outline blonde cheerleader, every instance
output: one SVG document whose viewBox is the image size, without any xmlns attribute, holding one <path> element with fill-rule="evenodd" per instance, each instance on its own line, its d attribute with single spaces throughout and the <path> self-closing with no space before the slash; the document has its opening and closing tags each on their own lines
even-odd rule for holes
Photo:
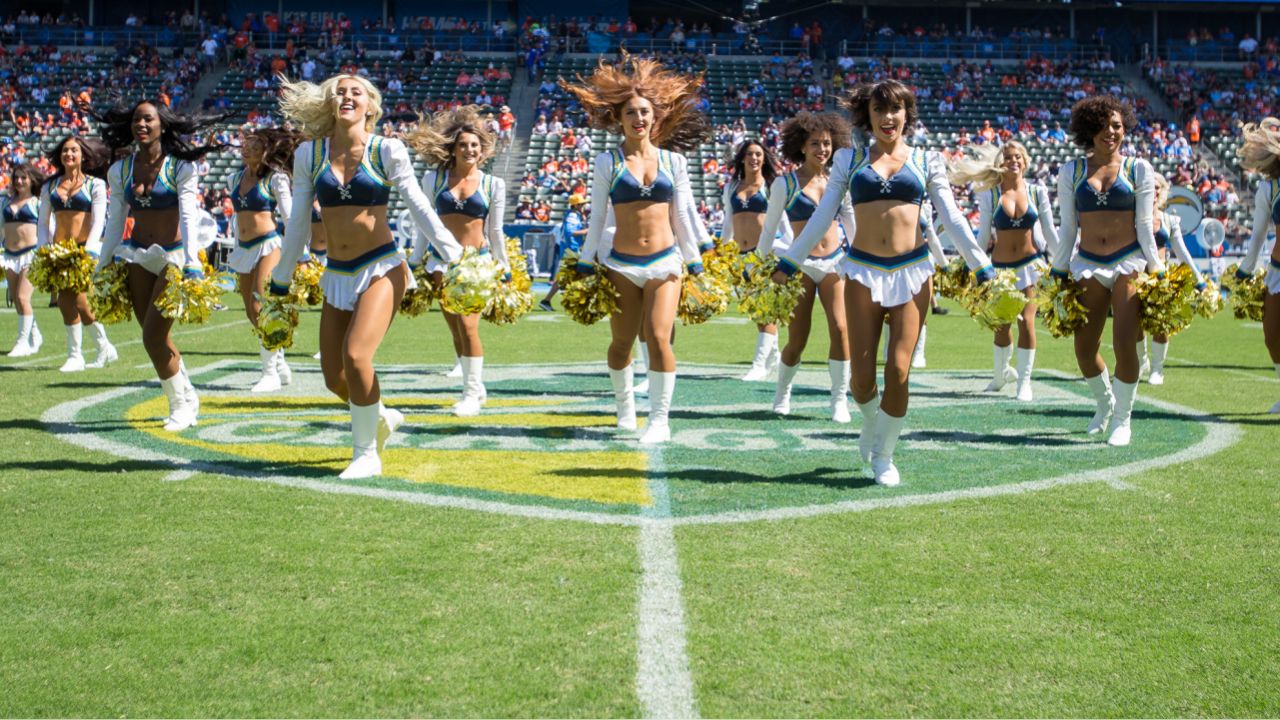
<svg viewBox="0 0 1280 720">
<path fill-rule="evenodd" d="M 495 155 L 496 138 L 485 126 L 477 105 L 457 110 L 440 113 L 429 121 L 420 118 L 419 127 L 405 139 L 432 166 L 422 178 L 421 188 L 443 224 L 464 248 L 477 248 L 481 254 L 491 254 L 504 271 L 506 281 L 510 281 L 510 263 L 507 255 L 502 220 L 505 213 L 505 181 L 482 171 L 481 166 Z M 445 312 L 444 316 L 452 337 L 455 353 L 463 376 L 463 395 L 452 411 L 457 416 L 476 416 L 487 398 L 483 378 L 484 353 L 479 334 L 479 314 L 457 315 Z M 432 245 L 419 238 L 410 262 L 416 268 L 428 253 L 427 270 L 435 284 L 440 285 L 448 265 Z"/>
<path fill-rule="evenodd" d="M 1158 254 L 1166 263 L 1170 248 L 1180 262 L 1190 269 L 1196 280 L 1196 290 L 1203 290 L 1207 285 L 1188 250 L 1182 233 L 1180 217 L 1166 210 L 1170 184 L 1163 175 L 1155 174 L 1155 193 L 1154 236 Z M 1140 358 L 1140 375 L 1147 374 L 1149 385 L 1164 385 L 1164 367 L 1170 339 L 1169 335 L 1153 335 L 1151 339 L 1151 351 L 1148 359 L 1145 337 L 1139 340 L 1137 348 Z"/>
<path fill-rule="evenodd" d="M 0 259 L 6 274 L 6 280 L 14 298 L 19 321 L 17 338 L 8 356 L 12 358 L 29 356 L 38 352 L 42 344 L 42 337 L 36 324 L 31 301 L 34 288 L 28 276 L 38 241 L 39 202 L 35 194 L 44 181 L 43 175 L 31 165 L 16 165 L 10 173 L 10 195 L 3 204 L 3 254 Z"/>
<path fill-rule="evenodd" d="M 876 483 L 893 487 L 901 481 L 893 459 L 909 401 L 908 383 L 911 359 L 930 304 L 934 261 L 919 225 L 921 203 L 929 197 L 954 244 L 983 283 L 995 273 L 954 200 L 941 154 L 910 147 L 902 134 L 918 120 L 916 101 L 909 87 L 891 80 L 855 87 L 845 100 L 856 127 L 872 135 L 871 147 L 839 150 L 834 156 L 828 189 L 806 226 L 782 258 L 776 282 L 799 269 L 828 231 L 848 195 L 852 201 L 855 226 L 848 229 L 853 241 L 840 262 L 839 273 L 846 279 L 844 299 L 853 361 L 851 389 L 864 419 L 859 448 L 863 459 L 870 462 Z M 876 353 L 887 312 L 891 346 L 885 369 L 883 396 L 877 396 Z"/>
<path fill-rule="evenodd" d="M 647 427 L 639 442 L 647 445 L 670 440 L 669 411 L 675 387 L 676 367 L 671 341 L 684 271 L 702 273 L 699 245 L 705 233 L 690 222 L 692 199 L 685 156 L 660 148 L 691 124 L 706 127 L 695 109 L 702 78 L 664 70 L 657 61 L 624 56 L 616 65 L 600 62 L 592 75 L 575 83 L 560 83 L 583 105 L 592 126 L 624 136 L 621 146 L 599 154 L 594 161 L 589 230 L 576 270 L 580 273 L 594 273 L 594 262 L 600 261 L 619 294 L 620 312 L 611 317 L 612 340 L 607 355 L 617 408 L 618 428 L 636 429 L 631 353 L 643 320 L 650 344 L 648 369 L 650 408 Z M 614 215 L 616 232 L 606 235 L 610 214 Z"/>
<path fill-rule="evenodd" d="M 135 151 L 112 165 L 108 172 L 109 208 L 98 270 L 116 261 L 128 262 L 128 285 L 134 312 L 142 329 L 143 343 L 170 405 L 164 427 L 167 431 L 178 432 L 198 423 L 199 398 L 188 377 L 180 354 L 170 336 L 173 320 L 166 318 L 155 304 L 167 285 L 165 270 L 171 265 L 181 268 L 184 278 L 203 278 L 203 267 L 199 257 L 199 180 L 194 163 L 204 155 L 222 148 L 216 145 L 193 147 L 182 138 L 209 130 L 222 116 L 187 116 L 173 113 L 162 101 L 142 101 L 132 105 L 118 105 L 99 117 L 102 136 L 112 153 L 132 147 Z M 135 218 L 131 238 L 126 244 L 123 240 L 126 216 Z"/>
<path fill-rule="evenodd" d="M 785 416 L 790 413 L 792 385 L 810 332 L 814 302 L 820 300 L 827 320 L 829 340 L 828 365 L 830 380 L 830 414 L 835 423 L 851 422 L 848 405 L 848 393 L 850 369 L 848 334 L 843 300 L 845 280 L 838 270 L 853 229 L 852 206 L 845 200 L 840 205 L 840 226 L 830 222 L 823 226 L 824 235 L 798 265 L 803 274 L 801 280 L 805 293 L 797 305 L 788 328 L 788 341 L 782 352 L 773 404 L 774 412 Z M 851 145 L 851 129 L 847 121 L 836 113 L 801 113 L 783 123 L 781 130 L 782 156 L 798 166 L 797 170 L 775 179 L 770 190 L 769 205 L 757 251 L 764 257 L 774 251 L 775 237 L 785 215 L 787 221 L 781 231 L 778 252 L 786 252 L 796 234 L 803 232 L 828 189 L 836 190 L 828 180 L 834 153 Z"/>
<path fill-rule="evenodd" d="M 256 327 L 260 310 L 260 298 L 273 271 L 280 259 L 281 238 L 277 230 L 277 218 L 288 227 L 293 198 L 289 179 L 293 154 L 302 138 L 296 132 L 279 129 L 261 129 L 245 133 L 241 144 L 242 167 L 228 175 L 228 190 L 235 212 L 235 219 L 232 226 L 237 245 L 228 258 L 228 265 L 238 276 L 238 287 L 249 322 Z M 282 349 L 272 350 L 260 346 L 261 376 L 250 392 L 272 392 L 291 382 L 292 374 Z"/>
<path fill-rule="evenodd" d="M 1252 233 L 1247 253 L 1236 274 L 1242 280 L 1255 273 L 1263 246 L 1272 227 L 1280 227 L 1280 119 L 1269 117 L 1255 125 L 1251 124 L 1244 127 L 1244 142 L 1238 152 L 1243 167 L 1261 173 L 1262 180 L 1255 190 L 1255 205 L 1252 222 Z M 1265 274 L 1266 293 L 1264 300 L 1263 315 L 1264 342 L 1278 376 L 1280 376 L 1280 243 L 1275 243 Z M 1280 414 L 1280 401 L 1268 410 L 1273 414 Z"/>
<path fill-rule="evenodd" d="M 1133 282 L 1139 272 L 1163 272 L 1164 266 L 1156 247 L 1153 228 L 1156 173 L 1145 160 L 1121 155 L 1125 133 L 1137 125 L 1132 109 L 1113 96 L 1092 96 L 1073 105 L 1070 127 L 1074 142 L 1087 155 L 1064 163 L 1058 174 L 1058 201 L 1061 220 L 1060 245 L 1053 259 L 1053 273 L 1060 277 L 1071 276 L 1082 288 L 1080 300 L 1086 310 L 1086 323 L 1073 335 L 1077 362 L 1096 399 L 1096 411 L 1086 430 L 1092 435 L 1106 429 L 1108 445 L 1127 446 L 1131 438 L 1131 417 L 1140 373 L 1137 344 L 1140 334 L 1140 303 Z M 1116 360 L 1114 391 L 1099 349 L 1109 310 L 1113 317 L 1112 333 Z"/>
<path fill-rule="evenodd" d="M 401 250 L 395 245 L 386 214 L 391 190 L 395 186 L 411 212 L 416 226 L 430 238 L 446 261 L 459 259 L 462 250 L 432 210 L 417 183 L 408 152 L 401 141 L 373 134 L 382 113 L 381 94 L 367 79 L 352 75 L 336 75 L 319 84 L 282 80 L 281 111 L 307 139 L 294 153 L 292 217 L 307 217 L 314 200 L 319 203 L 328 241 L 328 261 L 320 283 L 324 294 L 320 332 L 321 368 L 329 391 L 350 404 L 353 458 L 340 477 L 350 479 L 378 476 L 382 471 L 381 452 L 391 434 L 403 422 L 403 414 L 384 406 L 372 359 L 387 332 L 406 289 L 417 287 Z M 295 265 L 308 243 L 309 223 L 297 222 L 287 225 L 281 256 L 268 284 L 273 295 L 286 296 Z"/>
<path fill-rule="evenodd" d="M 995 330 L 993 350 L 993 376 L 985 391 L 998 392 L 1009 382 L 1016 382 L 1015 398 L 1028 403 L 1033 399 L 1031 379 L 1036 349 L 1035 320 L 1035 287 L 1048 252 L 1057 247 L 1057 236 L 1048 189 L 1039 183 L 1027 183 L 1025 175 L 1032 162 L 1026 147 L 1017 141 L 1006 141 L 1002 147 L 980 146 L 970 149 L 970 156 L 958 162 L 952 173 L 951 182 L 959 187 L 970 183 L 977 196 L 980 216 L 977 242 L 990 252 L 995 269 L 1011 269 L 1017 276 L 1016 286 L 1029 300 L 1018 319 L 1017 371 L 1009 365 L 1013 349 L 1011 327 L 1007 325 Z"/>
<path fill-rule="evenodd" d="M 757 140 L 745 140 L 737 149 L 729 165 L 730 179 L 723 191 L 721 204 L 724 209 L 724 218 L 721 236 L 722 244 L 736 241 L 741 255 L 754 252 L 759 243 L 768 209 L 768 190 L 778 175 L 778 164 L 772 152 Z M 743 377 L 744 381 L 764 381 L 776 371 L 780 357 L 776 324 L 758 325 L 757 342 L 751 368 Z"/>
<path fill-rule="evenodd" d="M 109 152 L 100 142 L 73 135 L 65 138 L 51 149 L 47 157 L 57 172 L 45 183 L 40 196 L 40 219 L 37 226 L 41 245 L 70 240 L 83 247 L 88 254 L 96 259 L 100 253 L 107 212 L 107 187 L 104 178 Z M 105 326 L 97 322 L 85 293 L 64 289 L 58 292 L 57 299 L 67 335 L 67 359 L 59 370 L 63 372 L 82 372 L 86 367 L 100 368 L 118 359 L 118 352 L 108 339 Z M 86 328 L 91 333 L 97 347 L 97 356 L 91 364 L 86 365 L 82 349 L 83 332 Z"/>
</svg>

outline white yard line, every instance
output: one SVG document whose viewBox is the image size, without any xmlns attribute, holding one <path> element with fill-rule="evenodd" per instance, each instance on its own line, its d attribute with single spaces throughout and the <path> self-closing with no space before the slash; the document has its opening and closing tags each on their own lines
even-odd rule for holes
<svg viewBox="0 0 1280 720">
<path fill-rule="evenodd" d="M 242 318 L 235 321 L 213 325 L 205 325 L 190 329 L 173 331 L 170 336 L 175 338 L 219 330 L 241 324 L 248 324 L 247 319 Z M 26 367 L 49 362 L 53 364 L 59 363 L 65 359 L 64 353 L 59 352 L 52 355 L 41 355 L 21 362 L 7 363 L 11 367 Z M 113 343 L 117 349 L 142 344 L 142 339 L 137 339 Z M 42 349 L 48 346 L 50 338 L 46 337 L 46 343 Z M 136 328 L 136 324 L 129 322 L 128 327 Z M 56 343 L 59 348 L 63 347 L 62 342 Z M 122 327 L 124 324 L 107 327 Z M 148 363 L 137 367 L 148 367 Z"/>
</svg>

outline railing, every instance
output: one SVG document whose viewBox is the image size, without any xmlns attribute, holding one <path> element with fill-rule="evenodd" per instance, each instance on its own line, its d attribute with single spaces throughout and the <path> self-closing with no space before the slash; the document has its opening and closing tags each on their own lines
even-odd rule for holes
<svg viewBox="0 0 1280 720">
<path fill-rule="evenodd" d="M 1244 62 L 1245 58 L 1242 58 L 1236 42 L 1202 41 L 1193 46 L 1185 40 L 1167 40 L 1162 44 L 1163 50 L 1163 58 L 1171 62 L 1218 62 L 1237 63 Z M 1256 51 L 1246 59 L 1257 59 L 1261 54 Z"/>
<path fill-rule="evenodd" d="M 1091 43 L 1079 43 L 1072 40 L 1019 40 L 1007 39 L 983 41 L 944 39 L 940 40 L 907 38 L 882 38 L 866 41 L 842 41 L 841 54 L 852 57 L 929 58 L 935 59 L 960 58 L 1022 60 L 1037 56 L 1052 60 L 1089 59 L 1107 56 L 1111 52 L 1107 46 Z"/>
</svg>

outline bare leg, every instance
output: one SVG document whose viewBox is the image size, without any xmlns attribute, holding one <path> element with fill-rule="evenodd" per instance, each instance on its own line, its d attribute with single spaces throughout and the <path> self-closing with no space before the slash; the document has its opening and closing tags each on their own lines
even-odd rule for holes
<svg viewBox="0 0 1280 720">
<path fill-rule="evenodd" d="M 607 276 L 619 293 L 619 312 L 610 316 L 610 323 L 612 338 L 608 349 L 607 360 L 610 369 L 620 370 L 631 365 L 632 349 L 641 330 L 641 323 L 644 312 L 644 291 L 620 273 L 610 270 Z"/>
<path fill-rule="evenodd" d="M 817 287 L 807 275 L 802 275 L 801 279 L 804 290 L 804 294 L 797 305 L 788 328 L 788 335 L 787 342 L 781 353 L 781 360 L 783 364 L 790 366 L 799 365 L 811 330 L 812 313 L 817 294 Z"/>
<path fill-rule="evenodd" d="M 407 266 L 402 265 L 400 271 L 393 271 L 382 277 L 374 279 L 368 288 L 357 298 L 343 345 L 341 357 L 350 402 L 355 405 L 365 406 L 376 404 L 380 399 L 380 389 L 373 365 L 374 354 L 388 331 L 404 293 L 407 282 Z"/>
</svg>

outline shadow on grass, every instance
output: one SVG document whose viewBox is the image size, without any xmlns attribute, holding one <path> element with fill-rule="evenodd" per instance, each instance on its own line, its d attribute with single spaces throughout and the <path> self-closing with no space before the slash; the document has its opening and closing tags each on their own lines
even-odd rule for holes
<svg viewBox="0 0 1280 720">
<path fill-rule="evenodd" d="M 863 471 L 846 468 L 816 467 L 782 475 L 767 475 L 752 472 L 706 468 L 693 468 L 661 474 L 661 479 L 694 482 L 712 485 L 721 485 L 751 483 L 777 485 L 799 485 L 843 489 L 856 489 L 875 485 L 871 478 L 854 476 Z M 577 479 L 588 477 L 630 480 L 642 480 L 654 477 L 650 471 L 624 468 L 564 468 L 551 471 L 553 475 Z"/>
</svg>

